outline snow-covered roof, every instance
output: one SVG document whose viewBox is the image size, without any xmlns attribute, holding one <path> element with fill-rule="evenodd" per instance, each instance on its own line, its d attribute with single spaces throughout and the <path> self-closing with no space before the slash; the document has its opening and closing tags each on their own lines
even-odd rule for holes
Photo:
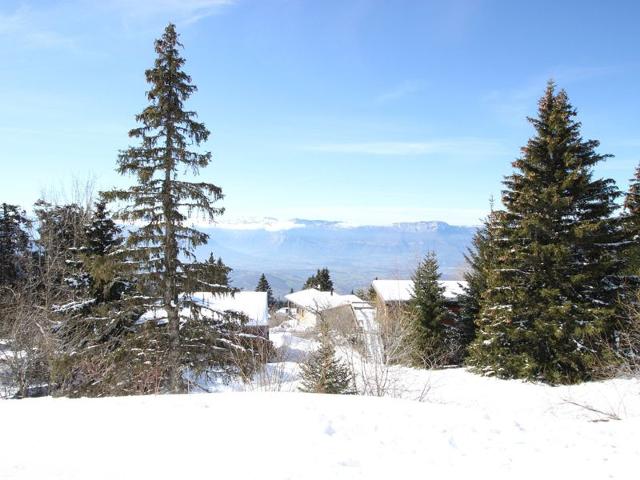
<svg viewBox="0 0 640 480">
<path fill-rule="evenodd" d="M 325 292 L 314 289 L 307 289 L 285 295 L 286 299 L 298 306 L 309 311 L 316 312 L 322 311 L 340 306 L 355 303 L 364 301 L 355 295 L 340 295 L 333 292 Z"/>
<path fill-rule="evenodd" d="M 246 315 L 248 319 L 246 325 L 251 326 L 264 326 L 268 325 L 268 315 L 267 292 L 240 291 L 235 293 L 224 293 L 198 292 L 193 293 L 190 297 L 196 303 L 206 308 L 201 310 L 203 316 L 211 318 L 223 312 L 228 311 Z M 139 318 L 138 323 L 143 323 L 150 320 L 155 321 L 160 324 L 167 323 L 167 318 L 166 311 L 160 308 L 156 308 L 147 311 Z M 181 308 L 180 315 L 183 319 L 191 316 L 191 311 L 189 307 Z"/>
<path fill-rule="evenodd" d="M 373 280 L 372 285 L 378 298 L 384 302 L 402 302 L 409 301 L 412 297 L 414 289 L 414 282 L 411 280 Z"/>
<path fill-rule="evenodd" d="M 445 298 L 454 300 L 464 293 L 465 289 L 469 283 L 465 281 L 445 280 L 441 280 L 437 282 L 444 288 L 444 294 Z"/>
<path fill-rule="evenodd" d="M 414 290 L 414 284 L 413 280 L 374 280 L 372 284 L 377 296 L 384 302 L 405 302 L 411 300 Z M 467 282 L 463 281 L 445 280 L 437 281 L 444 289 L 444 298 L 451 300 L 455 300 L 464 292 Z"/>
</svg>

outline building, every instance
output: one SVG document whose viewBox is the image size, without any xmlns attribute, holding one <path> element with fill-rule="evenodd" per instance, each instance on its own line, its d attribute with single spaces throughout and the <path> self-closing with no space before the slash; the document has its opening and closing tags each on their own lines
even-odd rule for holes
<svg viewBox="0 0 640 480">
<path fill-rule="evenodd" d="M 414 284 L 413 280 L 373 280 L 372 285 L 377 297 L 379 306 L 388 309 L 394 306 L 401 307 L 412 299 L 414 290 Z M 444 295 L 447 306 L 450 310 L 457 313 L 460 307 L 459 298 L 464 292 L 467 285 L 466 281 L 442 280 L 438 282 L 444 289 Z"/>
<path fill-rule="evenodd" d="M 268 321 L 269 317 L 266 292 L 241 291 L 233 293 L 196 292 L 190 295 L 192 301 L 203 307 L 201 311 L 204 317 L 215 318 L 227 312 L 243 315 L 248 319 L 244 326 L 247 332 L 256 334 L 268 339 L 269 335 Z M 157 308 L 148 311 L 139 318 L 138 323 L 143 323 L 147 321 L 154 321 L 160 324 L 167 323 L 167 317 L 164 309 Z M 188 319 L 191 315 L 191 309 L 185 306 L 180 313 L 181 318 Z"/>
<path fill-rule="evenodd" d="M 355 303 L 365 303 L 360 298 L 354 295 L 340 295 L 334 292 L 325 292 L 314 289 L 308 289 L 284 295 L 289 304 L 288 308 L 293 312 L 292 318 L 296 321 L 298 325 L 312 327 L 316 325 L 319 318 L 326 318 L 340 316 L 341 313 L 351 309 L 351 305 Z"/>
<path fill-rule="evenodd" d="M 314 289 L 308 289 L 284 295 L 289 303 L 288 310 L 296 313 L 291 316 L 299 326 L 315 327 L 320 319 L 326 322 L 339 331 L 358 336 L 362 339 L 363 352 L 370 358 L 378 359 L 382 358 L 382 349 L 378 337 L 378 327 L 376 321 L 376 312 L 375 308 L 355 295 L 340 295 L 333 292 L 324 292 Z"/>
</svg>

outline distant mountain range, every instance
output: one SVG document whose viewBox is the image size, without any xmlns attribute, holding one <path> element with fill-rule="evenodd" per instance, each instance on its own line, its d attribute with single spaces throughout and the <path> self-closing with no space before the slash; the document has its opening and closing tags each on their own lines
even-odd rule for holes
<svg viewBox="0 0 640 480">
<path fill-rule="evenodd" d="M 427 251 L 433 250 L 437 253 L 444 279 L 460 279 L 465 265 L 463 256 L 477 227 L 467 226 L 453 226 L 443 222 L 429 221 L 410 223 L 399 223 L 388 226 L 348 226 L 339 222 L 297 219 L 286 221 L 266 219 L 262 221 L 245 222 L 201 228 L 211 236 L 208 244 L 198 248 L 197 255 L 201 260 L 213 252 L 216 257 L 221 256 L 226 264 L 233 268 L 232 281 L 234 286 L 245 289 L 254 289 L 260 274 L 264 272 L 276 295 L 281 296 L 293 289 L 300 289 L 307 277 L 323 266 L 329 268 L 338 292 L 347 293 L 354 289 L 367 287 L 374 278 L 408 278 Z"/>
</svg>

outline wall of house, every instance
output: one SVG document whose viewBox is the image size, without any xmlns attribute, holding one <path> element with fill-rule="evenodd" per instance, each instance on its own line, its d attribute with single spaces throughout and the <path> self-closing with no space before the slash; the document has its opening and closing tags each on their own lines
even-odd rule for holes
<svg viewBox="0 0 640 480">
<path fill-rule="evenodd" d="M 309 327 L 315 327 L 317 323 L 318 315 L 303 309 L 298 309 L 298 313 L 297 318 L 300 326 Z"/>
<path fill-rule="evenodd" d="M 350 305 L 343 305 L 341 306 L 332 308 L 323 311 L 321 316 L 324 321 L 327 321 L 330 327 L 341 332 L 353 331 L 357 326 L 353 310 Z"/>
</svg>

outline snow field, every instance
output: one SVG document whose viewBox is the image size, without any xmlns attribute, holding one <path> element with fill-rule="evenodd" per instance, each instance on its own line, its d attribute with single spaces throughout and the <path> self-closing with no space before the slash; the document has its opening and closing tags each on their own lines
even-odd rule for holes
<svg viewBox="0 0 640 480">
<path fill-rule="evenodd" d="M 1 435 L 0 440 L 0 478 L 20 480 L 138 479 L 149 478 L 156 480 L 189 478 L 314 479 L 470 478 L 513 479 L 636 479 L 640 448 L 640 380 L 624 379 L 560 387 L 480 377 L 462 369 L 429 371 L 398 367 L 391 371 L 400 398 L 298 394 L 298 362 L 317 344 L 309 335 L 274 328 L 271 338 L 283 354 L 281 361 L 267 365 L 265 373 L 251 384 L 213 385 L 211 394 L 83 399 L 42 398 L 0 402 Z M 423 391 L 427 391 L 423 402 L 409 401 Z"/>
</svg>

